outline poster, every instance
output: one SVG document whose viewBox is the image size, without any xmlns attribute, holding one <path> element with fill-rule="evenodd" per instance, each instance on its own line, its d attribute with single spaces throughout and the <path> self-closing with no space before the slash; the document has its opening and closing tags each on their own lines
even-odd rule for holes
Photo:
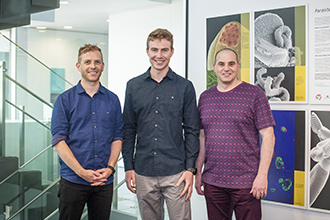
<svg viewBox="0 0 330 220">
<path fill-rule="evenodd" d="M 277 202 L 290 205 L 305 206 L 305 120 L 305 111 L 272 110 L 272 111 L 276 126 L 274 127 L 275 141 L 274 154 L 270 165 L 268 177 L 268 187 L 267 196 L 262 200 Z"/>
<path fill-rule="evenodd" d="M 240 64 L 240 69 L 238 73 L 238 77 L 240 81 L 250 82 L 250 14 L 245 12 L 244 14 L 240 14 L 217 17 L 207 19 L 207 63 L 207 89 L 217 84 L 217 78 L 213 68 L 215 54 L 220 50 L 224 48 L 229 48 L 233 50 L 237 53 Z"/>
<path fill-rule="evenodd" d="M 330 2 L 327 1 L 318 2 L 314 2 L 309 5 L 309 9 L 310 39 L 310 68 L 310 104 L 330 104 L 330 36 Z"/>
<path fill-rule="evenodd" d="M 309 189 L 310 195 L 309 202 L 310 207 L 330 211 L 330 204 L 329 200 L 330 196 L 330 182 L 329 178 L 330 166 L 330 111 L 313 111 L 312 109 L 310 118 L 311 140 L 311 144 L 309 156 L 310 156 L 310 174 Z"/>
<path fill-rule="evenodd" d="M 254 12 L 254 84 L 260 87 L 265 93 L 269 101 L 278 103 L 285 102 L 306 102 L 306 65 L 305 58 L 306 54 L 305 25 L 305 6 L 282 8 L 278 9 L 261 11 Z"/>
</svg>

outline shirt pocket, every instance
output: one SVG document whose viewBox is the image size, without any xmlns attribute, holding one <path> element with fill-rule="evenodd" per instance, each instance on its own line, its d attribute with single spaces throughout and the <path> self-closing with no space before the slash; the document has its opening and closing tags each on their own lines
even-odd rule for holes
<svg viewBox="0 0 330 220">
<path fill-rule="evenodd" d="M 169 114 L 170 115 L 174 117 L 182 116 L 183 102 L 180 95 L 178 94 L 170 94 L 165 97 L 165 108 L 166 110 Z"/>
<path fill-rule="evenodd" d="M 101 124 L 102 128 L 106 129 L 108 130 L 106 131 L 111 131 L 107 129 L 111 129 L 114 127 L 115 119 L 115 115 L 113 111 L 113 109 L 109 108 L 107 109 L 103 109 L 101 112 L 100 124 Z"/>
</svg>

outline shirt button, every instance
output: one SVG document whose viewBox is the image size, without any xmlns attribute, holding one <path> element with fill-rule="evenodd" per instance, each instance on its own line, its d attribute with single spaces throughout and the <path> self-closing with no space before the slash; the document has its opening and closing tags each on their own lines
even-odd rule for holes
<svg viewBox="0 0 330 220">
<path fill-rule="evenodd" d="M 157 141 L 157 138 L 155 138 L 155 141 Z"/>
<path fill-rule="evenodd" d="M 173 96 L 170 98 L 174 99 L 174 96 Z"/>
<path fill-rule="evenodd" d="M 91 114 L 95 114 L 95 112 L 94 112 Z"/>
<path fill-rule="evenodd" d="M 97 155 L 94 156 L 97 157 Z"/>
<path fill-rule="evenodd" d="M 155 113 L 158 114 L 158 111 L 156 109 Z"/>
<path fill-rule="evenodd" d="M 95 144 L 97 141 L 98 140 L 95 140 Z"/>
<path fill-rule="evenodd" d="M 96 126 L 93 127 L 96 128 Z"/>
<path fill-rule="evenodd" d="M 155 128 L 156 127 L 159 125 L 155 124 Z"/>
<path fill-rule="evenodd" d="M 153 153 L 156 155 L 156 152 Z"/>
<path fill-rule="evenodd" d="M 156 97 L 157 101 L 159 98 L 160 97 Z"/>
</svg>

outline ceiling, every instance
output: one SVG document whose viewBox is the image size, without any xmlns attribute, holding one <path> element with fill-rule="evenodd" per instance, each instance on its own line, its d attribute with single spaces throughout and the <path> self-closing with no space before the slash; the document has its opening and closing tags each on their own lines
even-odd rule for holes
<svg viewBox="0 0 330 220">
<path fill-rule="evenodd" d="M 126 11 L 135 10 L 150 7 L 156 7 L 165 4 L 170 4 L 172 0 L 92 0 L 68 0 L 69 4 L 60 4 L 60 8 L 53 10 L 32 15 L 31 23 L 28 27 L 47 27 L 47 29 L 65 30 L 64 26 L 72 26 L 71 31 L 78 31 L 107 34 L 108 32 L 108 21 L 109 15 Z"/>
</svg>

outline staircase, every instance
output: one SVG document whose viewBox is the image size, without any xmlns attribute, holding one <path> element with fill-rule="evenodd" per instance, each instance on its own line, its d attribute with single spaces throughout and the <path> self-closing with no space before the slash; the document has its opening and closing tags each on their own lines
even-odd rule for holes
<svg viewBox="0 0 330 220">
<path fill-rule="evenodd" d="M 36 220 L 43 219 L 52 220 L 58 219 L 58 208 L 59 200 L 57 196 L 60 178 L 58 156 L 51 146 L 50 122 L 53 103 L 59 93 L 50 91 L 40 91 L 40 89 L 33 87 L 29 87 L 28 79 L 16 79 L 15 71 L 8 68 L 8 61 L 0 62 L 0 70 L 1 78 L 0 91 L 3 91 L 0 97 L 2 114 L 0 138 L 0 220 Z M 135 220 L 139 219 L 136 197 L 126 189 L 123 165 L 122 161 L 119 160 L 115 176 L 113 206 L 110 220 Z M 16 48 L 17 65 L 26 65 L 28 59 L 30 65 L 36 66 L 36 70 L 43 69 L 43 73 L 50 74 L 47 79 L 52 79 L 66 89 L 70 88 L 72 84 L 66 80 L 62 75 L 50 68 L 16 44 L 7 37 L 0 33 L 0 41 L 4 41 L 9 42 L 12 47 Z M 42 80 L 32 85 L 52 84 L 49 81 L 45 82 Z M 87 219 L 87 211 L 86 210 L 81 219 Z M 21 59 L 24 63 L 19 63 Z M 39 77 L 43 79 L 46 77 Z"/>
</svg>

